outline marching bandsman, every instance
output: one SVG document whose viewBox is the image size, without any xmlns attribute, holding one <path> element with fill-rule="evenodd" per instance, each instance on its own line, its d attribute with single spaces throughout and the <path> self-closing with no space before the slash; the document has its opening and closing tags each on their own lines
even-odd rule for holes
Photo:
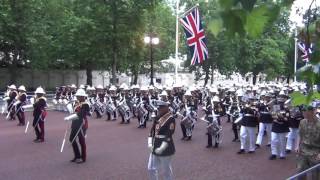
<svg viewBox="0 0 320 180">
<path fill-rule="evenodd" d="M 109 96 L 107 104 L 108 104 L 109 102 L 110 106 L 115 107 L 117 107 L 117 102 L 118 96 L 116 90 L 117 92 L 117 88 L 113 85 L 109 88 Z M 111 111 L 113 112 L 109 112 L 107 113 L 108 117 L 108 120 L 110 120 L 110 117 L 114 122 L 117 118 L 117 113 L 115 108 L 113 108 L 115 109 Z"/>
<path fill-rule="evenodd" d="M 17 100 L 14 105 L 15 105 L 15 110 L 14 108 L 15 113 L 17 116 L 19 121 L 18 126 L 24 126 L 25 124 L 25 116 L 24 111 L 22 107 L 22 106 L 26 104 L 27 98 L 26 89 L 22 84 L 18 89 L 19 94 Z"/>
<path fill-rule="evenodd" d="M 185 140 L 187 141 L 191 140 L 192 136 L 192 131 L 194 127 L 194 125 L 196 121 L 197 115 L 195 111 L 195 107 L 192 95 L 189 89 L 184 95 L 184 101 L 183 99 L 184 104 L 184 108 L 183 117 L 180 123 L 181 128 L 182 130 L 183 136 L 181 140 Z"/>
<path fill-rule="evenodd" d="M 238 122 L 235 121 L 239 118 L 241 109 L 242 108 L 242 104 L 241 99 L 242 95 L 241 93 L 237 93 L 235 97 L 234 95 L 234 99 L 229 108 L 229 112 L 232 123 L 232 128 L 234 135 L 234 140 L 233 138 L 232 142 L 238 142 L 239 140 L 239 134 L 238 132 L 239 126 Z"/>
<path fill-rule="evenodd" d="M 83 89 L 78 89 L 75 95 L 77 99 L 76 103 L 74 108 L 78 118 L 77 119 L 72 121 L 71 127 L 71 131 L 69 139 L 70 143 L 71 142 L 74 154 L 74 159 L 71 160 L 71 162 L 80 163 L 84 163 L 86 160 L 86 143 L 85 141 L 86 131 L 88 127 L 88 123 L 87 116 L 89 115 L 90 109 L 89 105 L 86 101 L 86 99 L 87 95 Z M 77 140 L 78 138 L 80 146 L 81 151 L 79 150 L 79 146 Z"/>
<path fill-rule="evenodd" d="M 97 95 L 95 94 L 96 90 L 93 86 L 88 86 L 87 88 L 88 102 L 90 106 L 90 115 L 91 117 L 94 111 L 95 113 L 95 109 L 96 99 Z"/>
<path fill-rule="evenodd" d="M 286 101 L 286 97 L 283 91 L 280 91 L 279 96 L 278 95 L 276 104 L 273 105 L 273 113 L 272 111 L 273 120 L 271 136 L 271 155 L 268 159 L 273 160 L 277 158 L 278 155 L 280 159 L 285 159 L 286 137 L 286 135 L 289 131 L 289 124 L 290 112 L 284 108 L 284 102 Z"/>
<path fill-rule="evenodd" d="M 149 106 L 149 104 L 148 89 L 148 88 L 144 86 L 140 88 L 141 94 L 141 95 L 137 109 L 138 111 L 138 118 L 139 124 L 138 128 L 146 128 L 146 122 L 148 121 L 149 115 L 149 111 L 147 110 L 147 106 Z"/>
<path fill-rule="evenodd" d="M 129 87 L 124 83 L 123 83 L 120 89 L 120 94 L 119 98 L 120 98 L 118 105 L 118 110 L 121 117 L 121 121 L 120 124 L 129 124 L 130 122 L 130 109 L 128 105 L 130 102 L 131 96 L 130 98 L 129 91 Z"/>
<path fill-rule="evenodd" d="M 302 107 L 298 106 L 296 107 L 291 107 L 290 114 L 289 123 L 289 127 L 290 133 L 289 131 L 286 145 L 286 154 L 291 153 L 291 151 L 296 149 L 298 145 L 297 143 L 298 139 L 299 129 L 300 122 L 304 119 L 302 109 Z"/>
<path fill-rule="evenodd" d="M 205 110 L 208 123 L 207 129 L 208 143 L 206 147 L 208 148 L 212 147 L 212 143 L 213 139 L 215 143 L 214 147 L 216 148 L 219 146 L 220 142 L 221 134 L 220 135 L 221 129 L 221 125 L 220 116 L 223 114 L 222 109 L 220 105 L 220 101 L 218 96 L 213 96 L 212 98 L 208 97 L 207 100 L 206 104 L 206 108 Z"/>
<path fill-rule="evenodd" d="M 45 130 L 44 126 L 45 118 L 47 114 L 46 109 L 45 109 L 47 105 L 46 103 L 46 99 L 44 96 L 45 93 L 42 87 L 38 87 L 35 92 L 36 96 L 35 102 L 33 106 L 34 107 L 33 116 L 34 117 L 33 122 L 33 126 L 35 130 L 36 135 L 36 139 L 33 141 L 37 143 L 41 142 L 44 142 Z"/>
<path fill-rule="evenodd" d="M 71 101 L 75 100 L 75 95 L 77 88 L 78 87 L 74 84 L 73 83 L 70 87 L 70 90 L 68 95 L 69 97 L 68 96 L 69 101 Z"/>
<path fill-rule="evenodd" d="M 96 88 L 96 96 L 97 94 L 96 100 L 97 104 L 96 102 L 97 105 L 95 106 L 95 110 L 94 110 L 96 114 L 96 118 L 99 118 L 97 119 L 101 118 L 104 112 L 104 109 L 102 108 L 102 104 L 104 104 L 105 98 L 104 100 L 105 96 L 104 92 L 103 87 L 102 85 L 98 85 Z"/>
<path fill-rule="evenodd" d="M 255 99 L 249 99 L 245 106 L 240 112 L 242 116 L 242 119 L 240 123 L 241 124 L 240 131 L 240 140 L 241 146 L 239 152 L 238 150 L 238 154 L 242 154 L 245 153 L 246 145 L 247 140 L 249 140 L 249 152 L 247 153 L 254 153 L 255 151 L 255 129 L 258 123 L 256 113 L 255 108 L 253 105 L 253 100 Z"/>
<path fill-rule="evenodd" d="M 173 174 L 171 164 L 172 158 L 175 152 L 175 148 L 172 135 L 174 134 L 175 130 L 175 120 L 172 114 L 169 110 L 168 103 L 163 101 L 157 100 L 156 104 L 159 110 L 158 115 L 153 123 L 148 139 L 148 147 L 151 151 L 149 158 L 148 164 L 148 168 L 149 176 L 151 180 L 155 180 L 159 179 L 158 174 L 159 176 L 159 170 L 162 166 L 163 170 L 164 179 L 173 179 Z"/>
<path fill-rule="evenodd" d="M 267 144 L 267 146 L 270 146 L 271 142 L 271 131 L 273 119 L 272 118 L 270 106 L 271 101 L 270 100 L 270 95 L 263 91 L 260 95 L 261 102 L 258 105 L 259 126 L 259 131 L 256 142 L 256 147 L 259 148 L 261 147 L 263 137 L 266 131 L 268 137 Z"/>
<path fill-rule="evenodd" d="M 8 107 L 7 105 L 8 116 L 7 114 L 7 119 L 11 120 L 15 120 L 14 111 L 13 113 L 14 104 L 16 100 L 17 95 L 18 97 L 18 92 L 16 90 L 16 86 L 14 85 L 10 85 L 9 88 L 10 92 L 9 95 L 9 99 L 7 101 Z"/>
</svg>

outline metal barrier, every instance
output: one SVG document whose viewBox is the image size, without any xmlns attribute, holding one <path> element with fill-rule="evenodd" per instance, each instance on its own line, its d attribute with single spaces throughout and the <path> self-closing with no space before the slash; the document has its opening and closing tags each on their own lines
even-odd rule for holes
<svg viewBox="0 0 320 180">
<path fill-rule="evenodd" d="M 319 180 L 320 176 L 320 163 L 306 170 L 295 175 L 288 178 L 286 179 L 289 180 L 298 180 L 303 178 L 304 176 L 304 179 L 317 180 Z M 319 175 L 314 175 L 317 173 Z M 319 177 L 314 177 L 314 176 L 318 176 Z"/>
</svg>

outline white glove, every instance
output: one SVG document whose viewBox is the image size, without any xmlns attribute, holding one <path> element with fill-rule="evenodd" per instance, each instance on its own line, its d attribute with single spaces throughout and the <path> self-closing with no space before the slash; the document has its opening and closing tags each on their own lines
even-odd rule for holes
<svg viewBox="0 0 320 180">
<path fill-rule="evenodd" d="M 148 137 L 148 147 L 152 152 L 153 146 L 152 141 L 152 137 Z"/>
<path fill-rule="evenodd" d="M 17 100 L 14 104 L 14 106 L 16 106 L 22 102 L 18 100 L 18 102 Z"/>
<path fill-rule="evenodd" d="M 160 147 L 155 149 L 155 152 L 156 154 L 160 154 L 168 147 L 168 143 L 166 142 L 162 142 L 161 146 Z"/>
</svg>

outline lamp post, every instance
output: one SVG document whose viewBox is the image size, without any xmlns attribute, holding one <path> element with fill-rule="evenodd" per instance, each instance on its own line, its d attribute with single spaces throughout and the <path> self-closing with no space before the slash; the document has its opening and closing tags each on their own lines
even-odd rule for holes
<svg viewBox="0 0 320 180">
<path fill-rule="evenodd" d="M 153 80 L 154 73 L 153 62 L 153 45 L 155 45 L 159 44 L 159 38 L 154 36 L 146 36 L 144 37 L 144 41 L 146 44 L 150 44 L 150 61 L 151 71 L 150 76 L 151 82 L 150 80 L 150 85 L 154 85 Z"/>
</svg>

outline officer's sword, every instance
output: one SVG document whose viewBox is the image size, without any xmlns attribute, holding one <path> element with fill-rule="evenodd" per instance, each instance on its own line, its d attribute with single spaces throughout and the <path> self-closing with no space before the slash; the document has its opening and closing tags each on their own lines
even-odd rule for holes
<svg viewBox="0 0 320 180">
<path fill-rule="evenodd" d="M 64 136 L 60 150 L 60 152 L 63 152 L 64 147 L 65 143 L 65 139 L 67 134 L 68 126 L 67 124 Z"/>
<path fill-rule="evenodd" d="M 43 110 L 39 116 L 39 118 L 38 118 L 36 123 L 34 127 L 36 127 L 38 124 L 41 118 L 43 112 L 44 112 Z M 30 122 L 28 121 L 25 129 L 25 133 L 27 133 L 29 125 Z"/>
</svg>

